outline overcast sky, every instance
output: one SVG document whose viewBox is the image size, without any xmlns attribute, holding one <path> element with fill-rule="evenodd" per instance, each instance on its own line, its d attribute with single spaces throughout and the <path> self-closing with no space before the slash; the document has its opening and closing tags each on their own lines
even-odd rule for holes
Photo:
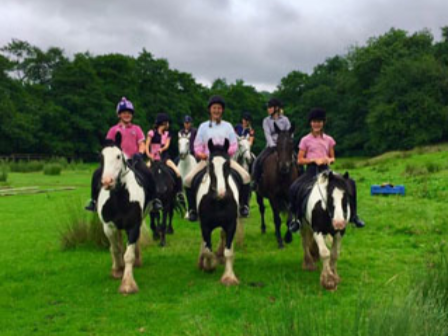
<svg viewBox="0 0 448 336">
<path fill-rule="evenodd" d="M 89 51 L 95 55 L 109 53 L 119 53 L 137 56 L 144 47 L 158 58 L 166 58 L 172 67 L 192 74 L 198 81 L 207 84 L 219 77 L 224 78 L 230 83 L 240 78 L 259 89 L 274 90 L 281 78 L 294 69 L 310 73 L 314 66 L 337 54 L 345 54 L 351 45 L 364 45 L 367 39 L 384 33 L 393 27 L 413 32 L 428 28 L 438 41 L 440 37 L 440 27 L 448 25 L 448 0 L 280 0 L 276 1 L 264 0 L 141 0 L 1 0 L 0 45 L 4 46 L 14 38 L 24 40 L 43 49 L 53 46 L 63 48 L 67 54 Z"/>
</svg>

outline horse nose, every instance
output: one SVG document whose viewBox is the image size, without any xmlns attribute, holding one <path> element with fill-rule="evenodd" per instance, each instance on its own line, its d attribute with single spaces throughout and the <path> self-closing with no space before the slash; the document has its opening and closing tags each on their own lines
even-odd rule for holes
<svg viewBox="0 0 448 336">
<path fill-rule="evenodd" d="M 225 190 L 220 190 L 222 191 L 218 191 L 217 194 L 218 199 L 223 199 L 225 195 Z"/>
<path fill-rule="evenodd" d="M 106 176 L 102 178 L 101 182 L 103 187 L 107 190 L 111 188 L 113 186 L 114 180 L 113 178 L 109 176 Z"/>
<path fill-rule="evenodd" d="M 335 230 L 341 230 L 345 229 L 346 225 L 347 222 L 345 220 L 341 219 L 333 219 L 332 222 L 333 226 Z"/>
</svg>

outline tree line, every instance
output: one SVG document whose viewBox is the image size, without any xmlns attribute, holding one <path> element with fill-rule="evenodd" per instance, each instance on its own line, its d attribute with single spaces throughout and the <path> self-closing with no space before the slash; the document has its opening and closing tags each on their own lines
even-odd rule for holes
<svg viewBox="0 0 448 336">
<path fill-rule="evenodd" d="M 392 29 L 381 36 L 370 38 L 365 45 L 352 47 L 345 55 L 337 55 L 316 66 L 310 74 L 295 69 L 281 79 L 275 93 L 260 92 L 240 79 L 230 84 L 223 78 L 215 79 L 210 88 L 199 84 L 191 74 L 172 69 L 167 60 L 156 58 L 144 48 L 137 57 L 119 54 L 93 55 L 87 52 L 68 57 L 61 48 L 54 47 L 44 50 L 25 41 L 13 40 L 0 50 L 0 154 L 25 153 L 51 154 L 56 156 L 93 157 L 99 148 L 98 136 L 107 132 L 108 128 L 117 122 L 115 106 L 124 95 L 133 102 L 136 110 L 134 121 L 146 132 L 151 128 L 157 113 L 166 112 L 172 117 L 172 128 L 175 132 L 181 127 L 183 116 L 189 113 L 194 119 L 196 125 L 207 119 L 206 105 L 210 94 L 220 94 L 225 98 L 227 105 L 224 118 L 234 124 L 238 123 L 244 110 L 251 112 L 256 133 L 255 152 L 261 151 L 265 143 L 261 123 L 266 114 L 265 102 L 274 95 L 285 103 L 285 113 L 296 125 L 298 138 L 309 131 L 306 118 L 309 109 L 317 106 L 325 108 L 328 116 L 327 131 L 337 140 L 337 155 L 370 155 L 396 149 L 404 149 L 448 140 L 448 27 L 443 27 L 441 41 L 435 42 L 431 33 L 426 30 L 410 34 L 402 30 Z"/>
</svg>

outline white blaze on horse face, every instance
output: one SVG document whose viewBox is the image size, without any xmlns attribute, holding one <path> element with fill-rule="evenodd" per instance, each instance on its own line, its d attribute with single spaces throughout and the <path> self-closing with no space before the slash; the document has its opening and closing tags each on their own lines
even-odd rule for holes
<svg viewBox="0 0 448 336">
<path fill-rule="evenodd" d="M 178 142 L 179 150 L 179 155 L 181 159 L 184 159 L 189 153 L 189 148 L 190 142 L 189 137 L 183 136 L 184 137 L 180 137 Z"/>
<path fill-rule="evenodd" d="M 123 158 L 123 154 L 119 148 L 115 147 L 107 147 L 102 150 L 103 160 L 103 170 L 102 177 L 101 181 L 104 188 L 109 189 L 114 187 L 118 177 L 122 169 L 123 163 L 126 158 Z"/>
<path fill-rule="evenodd" d="M 216 187 L 218 198 L 220 199 L 224 197 L 226 192 L 226 186 L 224 176 L 224 165 L 226 161 L 223 157 L 217 157 L 213 159 L 213 161 L 215 172 L 216 179 L 217 183 Z"/>
<path fill-rule="evenodd" d="M 334 210 L 333 218 L 332 219 L 332 223 L 335 230 L 343 230 L 347 224 L 347 220 L 344 218 L 344 214 L 342 206 L 343 204 L 344 191 L 341 190 L 337 188 L 335 188 L 331 196 L 333 198 Z"/>
</svg>

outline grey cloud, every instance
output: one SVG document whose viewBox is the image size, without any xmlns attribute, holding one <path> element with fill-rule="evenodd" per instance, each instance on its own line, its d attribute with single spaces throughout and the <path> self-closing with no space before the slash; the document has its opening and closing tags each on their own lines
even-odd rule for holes
<svg viewBox="0 0 448 336">
<path fill-rule="evenodd" d="M 448 24 L 444 16 L 448 11 L 448 2 L 443 0 L 394 0 L 388 1 L 368 0 L 364 1 L 346 0 L 337 1 L 329 0 L 306 3 L 285 0 L 279 1 L 234 0 L 146 1 L 130 0 L 126 1 L 58 0 L 3 0 L 2 9 L 6 14 L 0 24 L 0 45 L 4 45 L 14 38 L 26 40 L 42 48 L 53 46 L 61 47 L 69 54 L 87 51 L 97 54 L 117 52 L 136 56 L 144 47 L 156 56 L 166 58 L 174 68 L 191 73 L 203 82 L 210 82 L 221 76 L 232 82 L 236 79 L 242 79 L 261 88 L 274 88 L 283 76 L 292 70 L 311 71 L 315 65 L 334 55 L 346 53 L 351 45 L 364 44 L 368 38 L 382 34 L 392 27 L 401 28 L 413 32 L 427 27 L 438 37 L 440 27 Z"/>
</svg>

